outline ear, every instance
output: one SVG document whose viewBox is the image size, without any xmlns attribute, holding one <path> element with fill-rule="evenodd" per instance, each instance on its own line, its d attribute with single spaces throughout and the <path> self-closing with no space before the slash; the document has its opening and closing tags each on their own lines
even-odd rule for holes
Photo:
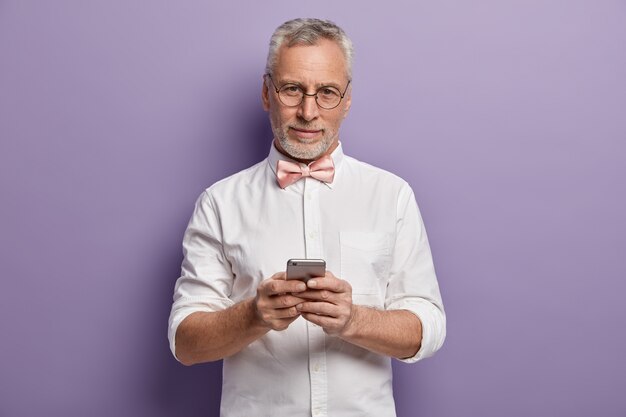
<svg viewBox="0 0 626 417">
<path fill-rule="evenodd" d="M 269 92 L 265 76 L 263 76 L 262 89 L 262 100 L 263 108 L 265 111 L 269 111 L 270 106 L 269 97 Z"/>
<path fill-rule="evenodd" d="M 343 100 L 344 104 L 343 118 L 346 118 L 348 114 L 351 107 L 351 91 L 350 94 L 346 95 Z"/>
</svg>

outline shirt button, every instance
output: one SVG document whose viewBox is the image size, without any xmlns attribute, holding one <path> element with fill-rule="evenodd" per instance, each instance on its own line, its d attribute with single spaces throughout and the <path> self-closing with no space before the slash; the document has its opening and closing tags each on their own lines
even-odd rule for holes
<svg viewBox="0 0 626 417">
<path fill-rule="evenodd" d="M 312 413 L 315 417 L 316 416 L 320 414 L 320 411 L 318 409 L 314 409 Z"/>
<path fill-rule="evenodd" d="M 308 236 L 310 237 L 308 238 L 314 239 L 315 237 L 315 232 L 309 232 Z"/>
<path fill-rule="evenodd" d="M 315 372 L 318 372 L 319 370 L 319 365 L 317 364 L 315 364 L 314 369 Z"/>
</svg>

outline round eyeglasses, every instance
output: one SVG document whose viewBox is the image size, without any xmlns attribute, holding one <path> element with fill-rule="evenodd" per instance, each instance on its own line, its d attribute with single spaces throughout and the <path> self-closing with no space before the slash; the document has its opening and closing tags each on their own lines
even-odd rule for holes
<svg viewBox="0 0 626 417">
<path fill-rule="evenodd" d="M 305 96 L 314 97 L 317 104 L 320 108 L 328 110 L 336 108 L 344 97 L 350 84 L 351 80 L 349 80 L 342 94 L 336 87 L 330 86 L 322 86 L 313 94 L 309 94 L 304 91 L 300 85 L 293 83 L 289 83 L 285 84 L 280 87 L 277 87 L 272 78 L 271 74 L 267 73 L 266 75 L 268 76 L 282 104 L 288 107 L 295 107 L 300 105 L 304 99 Z"/>
</svg>

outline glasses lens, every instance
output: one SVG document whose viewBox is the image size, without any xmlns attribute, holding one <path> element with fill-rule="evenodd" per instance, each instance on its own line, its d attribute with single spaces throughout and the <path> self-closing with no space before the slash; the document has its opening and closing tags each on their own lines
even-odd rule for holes
<svg viewBox="0 0 626 417">
<path fill-rule="evenodd" d="M 279 91 L 279 97 L 282 103 L 287 106 L 296 106 L 300 104 L 303 96 L 303 92 L 300 87 L 294 84 L 285 84 Z"/>
<path fill-rule="evenodd" d="M 322 87 L 317 93 L 317 102 L 320 107 L 327 109 L 331 109 L 335 107 L 339 104 L 341 100 L 341 96 L 340 92 L 336 89 L 332 87 Z"/>
</svg>

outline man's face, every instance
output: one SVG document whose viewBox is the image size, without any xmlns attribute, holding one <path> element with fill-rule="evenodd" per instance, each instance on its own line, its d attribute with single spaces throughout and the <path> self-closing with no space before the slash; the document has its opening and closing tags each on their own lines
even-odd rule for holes
<svg viewBox="0 0 626 417">
<path fill-rule="evenodd" d="M 314 97 L 306 96 L 299 106 L 289 107 L 282 104 L 268 77 L 263 83 L 262 96 L 264 109 L 269 111 L 271 124 L 278 150 L 298 160 L 307 161 L 318 159 L 322 155 L 329 154 L 337 147 L 339 128 L 351 105 L 350 87 L 340 104 L 336 108 L 329 110 L 319 108 Z M 298 45 L 290 47 L 283 45 L 278 51 L 276 64 L 271 75 L 274 82 L 278 88 L 288 83 L 298 84 L 307 94 L 312 94 L 323 86 L 333 86 L 343 93 L 348 83 L 345 58 L 339 46 L 333 41 L 322 39 L 315 45 Z"/>
</svg>

